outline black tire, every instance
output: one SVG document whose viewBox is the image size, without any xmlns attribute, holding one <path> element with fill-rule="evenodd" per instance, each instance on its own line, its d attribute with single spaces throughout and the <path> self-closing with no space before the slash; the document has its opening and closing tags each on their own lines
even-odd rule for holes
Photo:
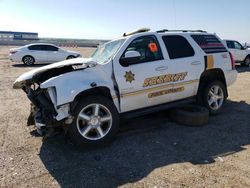
<svg viewBox="0 0 250 188">
<path fill-rule="evenodd" d="M 207 124 L 207 123 L 209 119 L 209 111 L 204 107 L 196 105 L 188 105 L 178 108 L 172 110 L 170 114 L 171 119 L 175 122 L 182 125 L 196 127 L 201 126 Z"/>
<path fill-rule="evenodd" d="M 24 56 L 22 59 L 22 61 L 25 65 L 30 66 L 34 64 L 35 62 L 35 61 L 34 57 L 27 55 L 28 56 Z"/>
<path fill-rule="evenodd" d="M 111 100 L 105 97 L 101 96 L 89 96 L 79 101 L 73 113 L 74 117 L 74 119 L 71 125 L 69 125 L 68 134 L 68 135 L 70 139 L 75 145 L 80 146 L 100 146 L 108 143 L 113 140 L 119 129 L 119 115 L 115 106 Z M 87 108 L 93 104 L 94 105 L 99 104 L 105 107 L 110 113 L 112 119 L 110 125 L 111 123 L 111 128 L 107 132 L 105 136 L 99 139 L 95 140 L 91 140 L 87 138 L 84 137 L 80 132 L 80 126 L 84 126 L 86 127 L 91 126 L 86 122 L 90 122 L 90 121 L 78 119 L 80 113 L 83 109 Z M 95 128 L 92 128 L 89 132 L 88 134 L 94 134 L 98 132 Z M 101 112 L 102 108 L 100 107 L 99 107 Z M 87 129 L 83 128 L 85 129 L 83 132 Z M 79 123 L 82 122 L 81 124 Z"/>
<path fill-rule="evenodd" d="M 249 55 L 245 58 L 244 63 L 245 66 L 250 66 L 250 55 Z"/>
<path fill-rule="evenodd" d="M 68 61 L 68 59 L 72 59 L 77 58 L 75 56 L 71 55 L 66 58 Z"/>
<path fill-rule="evenodd" d="M 206 107 L 211 115 L 214 115 L 219 113 L 225 101 L 226 97 L 226 88 L 224 84 L 222 82 L 218 81 L 214 81 L 206 85 L 204 89 L 201 94 L 202 99 L 202 103 L 204 107 Z M 213 102 L 213 100 L 209 93 L 214 87 L 218 87 L 221 89 L 219 89 L 220 91 L 217 97 L 220 95 L 222 96 L 219 96 L 223 98 L 220 99 L 217 99 L 218 101 L 211 104 L 209 104 L 209 102 L 210 98 Z M 218 109 L 215 104 L 216 102 L 218 105 Z M 215 98 L 214 100 L 216 100 Z"/>
</svg>

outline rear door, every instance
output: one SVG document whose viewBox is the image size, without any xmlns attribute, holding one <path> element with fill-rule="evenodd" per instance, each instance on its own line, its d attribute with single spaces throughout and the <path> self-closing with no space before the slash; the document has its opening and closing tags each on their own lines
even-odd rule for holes
<svg viewBox="0 0 250 188">
<path fill-rule="evenodd" d="M 198 87 L 199 81 L 200 76 L 204 69 L 204 58 L 197 48 L 192 47 L 191 42 L 192 40 L 189 35 L 184 36 L 178 35 L 166 35 L 161 37 L 163 41 L 168 55 L 169 56 L 167 60 L 168 66 L 168 70 L 169 74 L 176 75 L 180 75 L 181 79 L 175 76 L 171 81 L 173 90 L 172 89 L 172 93 L 168 94 L 171 101 L 182 99 L 196 95 Z"/>
<path fill-rule="evenodd" d="M 229 50 L 232 54 L 235 60 L 238 61 L 240 60 L 236 59 L 235 54 L 236 56 L 236 51 L 238 50 L 235 49 L 234 42 L 232 41 L 228 41 L 227 39 L 226 44 Z"/>
</svg>

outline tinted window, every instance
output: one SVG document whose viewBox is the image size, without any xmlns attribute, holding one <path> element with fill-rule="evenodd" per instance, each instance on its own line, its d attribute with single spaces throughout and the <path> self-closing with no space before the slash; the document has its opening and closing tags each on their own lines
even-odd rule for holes
<svg viewBox="0 0 250 188">
<path fill-rule="evenodd" d="M 228 49 L 229 48 L 234 48 L 234 44 L 233 41 L 226 41 Z"/>
<path fill-rule="evenodd" d="M 208 54 L 210 53 L 214 53 L 227 52 L 227 50 L 217 37 L 214 35 L 191 35 L 191 36 L 197 44 L 201 47 L 204 52 Z"/>
<path fill-rule="evenodd" d="M 46 50 L 49 51 L 58 51 L 58 48 L 54 46 L 48 45 L 46 45 Z"/>
<path fill-rule="evenodd" d="M 31 45 L 33 46 L 29 46 L 28 49 L 31 50 L 45 50 L 45 49 L 44 45 Z"/>
<path fill-rule="evenodd" d="M 194 55 L 194 51 L 192 47 L 189 43 L 184 37 L 176 35 L 172 35 L 168 36 L 164 36 L 162 37 L 168 52 L 170 59 L 174 59 L 179 58 L 189 57 Z"/>
<path fill-rule="evenodd" d="M 132 41 L 125 51 L 122 57 L 124 57 L 126 52 L 131 51 L 137 51 L 140 53 L 141 57 L 138 63 L 147 62 L 163 59 L 161 50 L 157 41 L 155 37 L 153 36 L 142 36 L 144 37 L 140 37 Z"/>
<path fill-rule="evenodd" d="M 242 49 L 243 48 L 241 44 L 238 42 L 234 41 L 234 45 L 235 49 Z"/>
</svg>

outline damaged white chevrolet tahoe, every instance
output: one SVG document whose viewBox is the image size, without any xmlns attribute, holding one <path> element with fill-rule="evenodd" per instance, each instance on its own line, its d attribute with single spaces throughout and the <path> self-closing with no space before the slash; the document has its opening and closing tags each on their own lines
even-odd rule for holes
<svg viewBox="0 0 250 188">
<path fill-rule="evenodd" d="M 77 58 L 56 63 L 32 70 L 20 76 L 14 83 L 14 89 L 22 88 L 34 107 L 34 120 L 39 133 L 43 133 L 48 129 L 60 126 L 66 127 L 67 133 L 73 142 L 78 145 L 98 145 L 112 140 L 118 130 L 120 117 L 132 117 L 175 106 L 183 103 L 197 101 L 205 106 L 211 114 L 218 113 L 228 95 L 227 87 L 235 81 L 237 76 L 232 55 L 215 34 L 210 34 L 203 31 L 175 31 L 163 30 L 155 32 L 150 32 L 146 28 L 129 33 L 125 33 L 123 37 L 104 44 L 98 47 L 91 58 Z"/>
</svg>

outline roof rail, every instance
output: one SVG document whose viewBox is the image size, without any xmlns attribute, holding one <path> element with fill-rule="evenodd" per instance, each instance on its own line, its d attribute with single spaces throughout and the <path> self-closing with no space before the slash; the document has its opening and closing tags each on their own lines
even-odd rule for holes
<svg viewBox="0 0 250 188">
<path fill-rule="evenodd" d="M 148 28 L 142 28 L 140 29 L 129 32 L 124 33 L 123 35 L 124 37 L 127 36 L 132 35 L 138 33 L 147 32 L 151 30 Z"/>
<path fill-rule="evenodd" d="M 159 33 L 170 32 L 195 32 L 208 33 L 206 31 L 200 30 L 173 30 L 163 29 L 155 32 Z"/>
</svg>

